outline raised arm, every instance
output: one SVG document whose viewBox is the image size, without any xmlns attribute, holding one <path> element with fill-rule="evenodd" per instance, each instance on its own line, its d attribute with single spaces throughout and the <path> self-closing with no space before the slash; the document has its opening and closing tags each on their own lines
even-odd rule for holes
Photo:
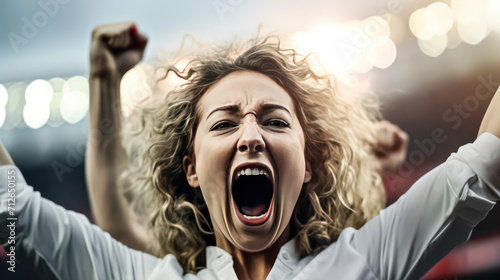
<svg viewBox="0 0 500 280">
<path fill-rule="evenodd" d="M 370 221 L 358 231 L 348 230 L 347 234 L 352 233 L 354 237 L 349 236 L 350 245 L 365 258 L 372 272 L 380 279 L 419 279 L 435 264 L 456 246 L 468 240 L 473 229 L 486 215 L 500 198 L 500 127 L 500 94 L 496 94 L 491 102 L 481 125 L 478 138 L 474 143 L 465 145 L 449 157 L 447 161 L 420 178 L 397 202 L 381 212 L 379 216 Z"/>
<path fill-rule="evenodd" d="M 148 241 L 145 227 L 134 214 L 118 188 L 118 177 L 126 163 L 125 154 L 121 141 L 122 114 L 120 107 L 120 83 L 124 74 L 138 63 L 142 58 L 147 41 L 146 37 L 138 33 L 135 24 L 130 22 L 97 26 L 92 33 L 92 40 L 90 54 L 90 129 L 86 159 L 86 174 L 91 206 L 96 223 L 105 231 L 109 232 L 113 237 L 131 248 L 146 251 Z"/>
</svg>

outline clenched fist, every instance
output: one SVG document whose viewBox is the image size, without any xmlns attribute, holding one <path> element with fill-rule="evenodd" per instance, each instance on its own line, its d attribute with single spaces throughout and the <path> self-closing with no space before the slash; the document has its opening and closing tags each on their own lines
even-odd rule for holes
<svg viewBox="0 0 500 280">
<path fill-rule="evenodd" d="M 95 27 L 92 33 L 92 38 L 90 54 L 90 77 L 99 76 L 113 75 L 117 74 L 120 79 L 124 74 L 138 63 L 142 59 L 147 41 L 147 37 L 139 33 L 135 24 L 131 22 L 124 22 L 112 24 L 102 25 Z"/>
<path fill-rule="evenodd" d="M 372 148 L 377 161 L 376 164 L 377 170 L 382 173 L 395 170 L 399 165 L 403 163 L 406 157 L 408 146 L 408 135 L 397 126 L 387 121 L 381 121 L 376 124 L 376 142 Z"/>
</svg>

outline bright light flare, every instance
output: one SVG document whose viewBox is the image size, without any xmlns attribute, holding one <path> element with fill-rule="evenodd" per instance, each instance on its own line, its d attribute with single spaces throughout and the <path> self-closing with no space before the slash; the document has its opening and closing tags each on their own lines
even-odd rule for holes
<svg viewBox="0 0 500 280">
<path fill-rule="evenodd" d="M 309 33 L 302 33 L 293 37 L 297 42 L 297 51 L 304 56 L 314 52 L 318 57 L 319 60 L 324 67 L 336 74 L 340 74 L 346 72 L 350 66 L 349 60 L 351 58 L 342 51 L 342 45 L 348 42 L 352 41 L 352 35 L 347 30 L 333 26 L 324 26 Z"/>
<path fill-rule="evenodd" d="M 431 4 L 425 9 L 424 14 L 424 18 L 425 24 L 427 29 L 436 35 L 444 35 L 450 30 L 453 25 L 454 19 L 453 13 L 449 6 L 444 3 L 440 2 L 436 2 Z"/>
<path fill-rule="evenodd" d="M 371 70 L 374 66 L 383 69 L 389 67 L 395 60 L 397 53 L 395 44 L 389 37 L 391 34 L 391 30 L 387 21 L 383 18 L 379 16 L 372 16 L 362 21 L 356 20 L 345 23 L 342 27 L 332 26 L 325 26 L 315 29 L 313 32 L 297 34 L 294 38 L 297 42 L 297 51 L 304 55 L 315 52 L 321 64 L 328 70 L 339 76 L 349 73 L 351 70 L 361 73 L 365 73 Z"/>
</svg>

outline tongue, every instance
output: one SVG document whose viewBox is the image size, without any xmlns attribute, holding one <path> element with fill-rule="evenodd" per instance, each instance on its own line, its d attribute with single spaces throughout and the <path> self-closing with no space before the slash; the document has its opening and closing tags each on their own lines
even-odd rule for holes
<svg viewBox="0 0 500 280">
<path fill-rule="evenodd" d="M 250 206 L 242 206 L 241 209 L 243 213 L 244 214 L 248 216 L 258 216 L 262 214 L 266 209 L 266 204 L 262 203 L 252 207 Z"/>
</svg>

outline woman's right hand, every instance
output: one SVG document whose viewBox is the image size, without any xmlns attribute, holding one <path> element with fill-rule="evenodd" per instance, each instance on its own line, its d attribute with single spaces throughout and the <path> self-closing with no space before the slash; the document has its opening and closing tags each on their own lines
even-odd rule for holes
<svg viewBox="0 0 500 280">
<path fill-rule="evenodd" d="M 137 64 L 142 59 L 148 39 L 145 35 L 138 33 L 136 25 L 132 22 L 123 22 L 119 23 L 109 24 L 96 26 L 92 33 L 92 39 L 90 53 L 90 77 L 112 75 L 117 75 L 119 79 L 129 70 Z"/>
</svg>

